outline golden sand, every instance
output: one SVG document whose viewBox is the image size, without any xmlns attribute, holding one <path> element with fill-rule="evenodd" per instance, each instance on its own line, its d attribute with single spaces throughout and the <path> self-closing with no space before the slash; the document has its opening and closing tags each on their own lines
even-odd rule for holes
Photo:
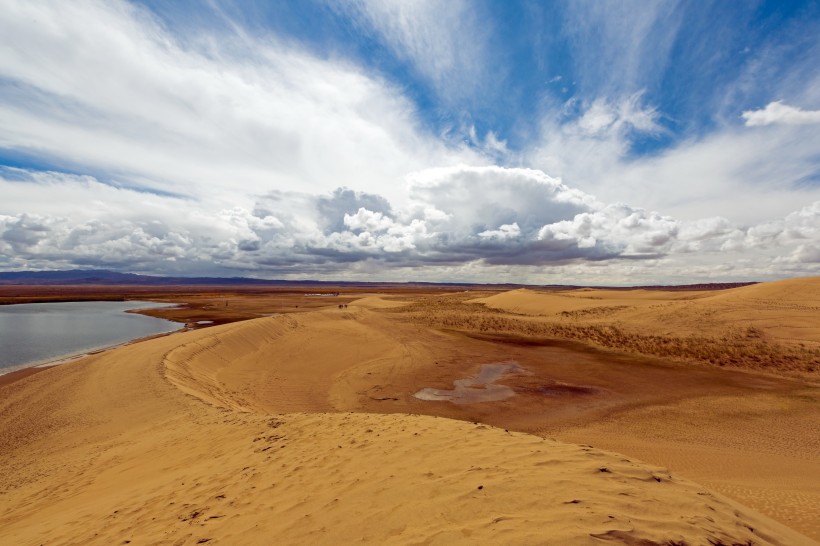
<svg viewBox="0 0 820 546">
<path fill-rule="evenodd" d="M 236 323 L 140 342 L 37 373 L 0 388 L 0 544 L 269 544 L 410 543 L 601 544 L 814 544 L 820 533 L 816 519 L 819 490 L 817 387 L 805 382 L 739 371 L 695 368 L 571 345 L 519 345 L 438 331 L 394 311 L 395 303 L 367 297 L 343 309 L 334 308 Z M 424 387 L 446 388 L 484 363 L 514 359 L 529 371 L 503 380 L 521 393 L 511 400 L 462 406 L 419 400 L 411 395 Z M 544 384 L 585 387 L 554 398 L 537 394 Z"/>
</svg>

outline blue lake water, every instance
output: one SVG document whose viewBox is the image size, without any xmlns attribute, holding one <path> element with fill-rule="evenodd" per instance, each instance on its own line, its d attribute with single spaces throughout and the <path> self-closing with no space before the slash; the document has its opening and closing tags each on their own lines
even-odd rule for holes
<svg viewBox="0 0 820 546">
<path fill-rule="evenodd" d="M 138 338 L 178 330 L 182 325 L 167 320 L 126 312 L 126 310 L 167 306 L 167 304 L 140 301 L 110 302 L 83 302 L 38 303 L 0 306 L 0 374 L 11 370 L 125 342 Z"/>
</svg>

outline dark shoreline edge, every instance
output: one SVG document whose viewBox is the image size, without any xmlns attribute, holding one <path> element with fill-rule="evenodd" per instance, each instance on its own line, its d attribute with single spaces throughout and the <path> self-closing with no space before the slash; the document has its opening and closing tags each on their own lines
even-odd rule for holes
<svg viewBox="0 0 820 546">
<path fill-rule="evenodd" d="M 187 331 L 191 329 L 186 323 L 182 323 L 180 328 L 166 332 L 162 332 L 129 340 L 115 344 L 92 349 L 75 353 L 70 353 L 47 360 L 23 364 L 18 368 L 5 372 L 0 369 L 0 388 L 7 386 L 40 372 L 118 348 L 136 343 Z M 127 313 L 142 314 L 146 316 L 152 316 L 140 312 L 151 308 L 137 307 L 133 309 L 129 309 L 122 311 Z M 169 306 L 176 306 L 167 302 L 153 302 L 149 300 L 131 300 L 145 302 L 165 304 Z M 178 322 L 168 319 L 162 319 L 169 322 L 179 324 Z M 113 301 L 103 299 L 91 301 Z"/>
<path fill-rule="evenodd" d="M 0 388 L 10 385 L 25 378 L 58 365 L 59 364 L 54 365 L 36 366 L 18 369 L 0 375 Z"/>
</svg>

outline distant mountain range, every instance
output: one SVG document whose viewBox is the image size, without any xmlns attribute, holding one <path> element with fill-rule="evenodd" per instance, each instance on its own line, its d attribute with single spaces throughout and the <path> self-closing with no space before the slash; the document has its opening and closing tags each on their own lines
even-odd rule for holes
<svg viewBox="0 0 820 546">
<path fill-rule="evenodd" d="M 237 285 L 283 286 L 292 285 L 319 285 L 326 284 L 339 285 L 368 284 L 366 283 L 336 282 L 332 283 L 312 280 L 300 281 L 278 280 L 268 280 L 240 277 L 223 278 L 219 277 L 173 277 L 142 275 L 130 273 L 122 273 L 105 270 L 72 270 L 68 271 L 38 271 L 0 272 L 0 285 L 114 285 L 165 286 L 188 285 L 228 286 Z"/>
<path fill-rule="evenodd" d="M 122 273 L 106 270 L 72 270 L 68 271 L 34 271 L 0 272 L 0 285 L 111 285 L 134 286 L 361 286 L 433 286 L 470 287 L 489 286 L 509 289 L 527 287 L 556 288 L 570 289 L 586 287 L 581 285 L 541 285 L 457 283 L 403 282 L 324 281 L 310 280 L 269 280 L 241 277 L 173 277 L 142 275 L 130 273 Z M 624 289 L 703 290 L 716 290 L 740 287 L 757 283 L 751 282 L 739 283 L 713 283 L 667 286 L 658 285 L 629 287 L 610 287 Z"/>
<path fill-rule="evenodd" d="M 155 276 L 116 272 L 107 270 L 72 270 L 68 271 L 42 271 L 0 272 L 0 286 L 25 285 L 61 286 L 74 285 L 142 286 L 269 286 L 276 287 L 299 286 L 356 287 L 379 286 L 450 286 L 455 287 L 488 286 L 511 288 L 520 288 L 526 285 L 514 284 L 496 284 L 478 285 L 474 283 L 385 282 L 343 281 L 293 280 L 271 280 L 242 277 L 181 277 Z"/>
</svg>

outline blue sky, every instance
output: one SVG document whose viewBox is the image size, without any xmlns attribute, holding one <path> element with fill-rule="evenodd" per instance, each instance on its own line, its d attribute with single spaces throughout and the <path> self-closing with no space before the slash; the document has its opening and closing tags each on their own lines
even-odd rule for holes
<svg viewBox="0 0 820 546">
<path fill-rule="evenodd" d="M 491 130 L 514 150 L 525 149 L 537 133 L 543 116 L 578 116 L 580 105 L 563 115 L 561 106 L 570 100 L 589 103 L 601 97 L 641 93 L 643 103 L 655 107 L 661 114 L 657 121 L 664 132 L 635 140 L 633 152 L 637 155 L 654 153 L 687 138 L 698 137 L 727 124 L 743 124 L 739 112 L 763 107 L 775 96 L 790 103 L 803 100 L 805 81 L 789 82 L 807 70 L 817 72 L 817 33 L 820 28 L 820 2 L 609 2 L 475 1 L 467 3 L 455 19 L 467 27 L 448 29 L 453 34 L 433 38 L 415 51 L 398 36 L 383 36 L 391 31 L 368 20 L 366 3 L 311 1 L 297 2 L 142 2 L 181 40 L 194 40 L 204 27 L 217 34 L 235 34 L 235 26 L 260 39 L 270 36 L 295 43 L 321 58 L 353 62 L 396 85 L 413 101 L 426 128 L 433 133 L 456 133 L 465 125 L 475 125 L 480 136 Z M 463 50 L 462 64 L 434 72 L 436 51 Z"/>
<path fill-rule="evenodd" d="M 765 279 L 820 274 L 820 2 L 479 1 L 121 2 L 0 2 L 0 270 L 100 267 L 157 274 L 230 275 L 289 278 L 629 284 Z"/>
</svg>

